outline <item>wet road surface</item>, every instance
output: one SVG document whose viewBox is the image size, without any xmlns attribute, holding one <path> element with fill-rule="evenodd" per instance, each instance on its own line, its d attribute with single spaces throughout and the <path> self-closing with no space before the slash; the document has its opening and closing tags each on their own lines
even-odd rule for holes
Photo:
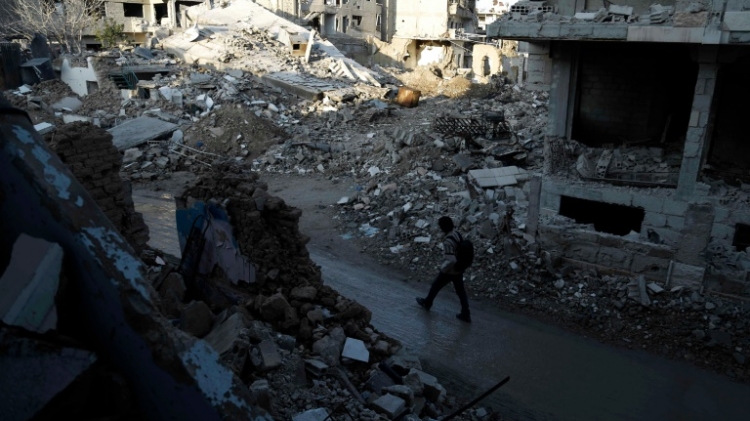
<svg viewBox="0 0 750 421">
<path fill-rule="evenodd" d="M 342 239 L 331 227 L 330 211 L 322 208 L 335 202 L 353 188 L 344 184 L 333 184 L 324 179 L 295 177 L 291 178 L 264 178 L 270 185 L 269 191 L 305 211 L 300 222 L 301 231 L 312 237 L 309 247 L 313 260 L 322 267 L 325 282 L 347 297 L 357 300 L 373 312 L 373 326 L 402 342 L 406 349 L 420 357 L 426 370 L 437 376 L 450 392 L 468 396 L 478 395 L 506 376 L 512 380 L 483 403 L 499 410 L 507 419 L 529 420 L 748 420 L 747 401 L 750 396 L 750 386 L 734 383 L 727 378 L 692 366 L 647 353 L 608 346 L 525 317 L 501 311 L 483 302 L 471 301 L 473 324 L 467 325 L 455 319 L 459 306 L 457 297 L 450 286 L 443 289 L 429 313 L 416 305 L 413 297 L 425 295 L 429 284 L 406 282 L 406 276 L 392 271 L 360 252 L 351 241 Z M 166 218 L 173 203 L 136 191 L 133 198 L 151 228 L 160 234 L 159 242 L 169 242 L 169 238 L 163 235 L 173 230 L 174 222 Z M 424 274 L 425 280 L 435 274 Z"/>
</svg>

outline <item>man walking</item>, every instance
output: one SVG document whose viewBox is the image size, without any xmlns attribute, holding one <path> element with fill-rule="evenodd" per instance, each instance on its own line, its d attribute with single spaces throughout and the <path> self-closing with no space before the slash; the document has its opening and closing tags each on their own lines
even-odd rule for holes
<svg viewBox="0 0 750 421">
<path fill-rule="evenodd" d="M 463 280 L 463 271 L 470 265 L 473 257 L 473 248 L 470 253 L 472 254 L 468 259 L 468 262 L 464 261 L 460 262 L 458 260 L 461 251 L 459 247 L 465 244 L 462 235 L 457 231 L 451 218 L 447 216 L 443 216 L 437 221 L 440 228 L 446 236 L 443 243 L 444 253 L 444 260 L 440 267 L 440 271 L 433 283 L 426 298 L 416 298 L 417 303 L 422 307 L 429 311 L 439 291 L 449 283 L 452 283 L 461 303 L 461 312 L 455 316 L 460 320 L 470 323 L 471 319 L 469 310 L 467 293 L 466 293 Z M 461 259 L 467 259 L 464 255 Z"/>
</svg>

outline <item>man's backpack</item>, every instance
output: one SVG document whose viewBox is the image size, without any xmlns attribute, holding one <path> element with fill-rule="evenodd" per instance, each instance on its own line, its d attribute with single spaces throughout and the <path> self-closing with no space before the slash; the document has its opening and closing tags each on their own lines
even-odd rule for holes
<svg viewBox="0 0 750 421">
<path fill-rule="evenodd" d="M 456 270 L 462 272 L 469 268 L 472 264 L 474 259 L 474 248 L 473 244 L 470 240 L 466 239 L 462 236 L 460 236 L 461 240 L 456 244 L 456 257 L 457 261 L 453 268 Z"/>
</svg>

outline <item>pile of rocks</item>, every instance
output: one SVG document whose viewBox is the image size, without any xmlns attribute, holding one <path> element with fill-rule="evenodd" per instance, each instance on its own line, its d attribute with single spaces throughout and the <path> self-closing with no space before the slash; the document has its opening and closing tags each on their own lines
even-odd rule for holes
<svg viewBox="0 0 750 421">
<path fill-rule="evenodd" d="M 280 419 L 287 419 L 310 410 L 333 413 L 333 420 L 393 419 L 403 413 L 436 417 L 455 408 L 455 399 L 449 400 L 445 391 L 435 378 L 421 371 L 418 360 L 403 356 L 399 343 L 370 326 L 371 312 L 359 304 L 342 296 L 321 282 L 320 269 L 310 259 L 305 245 L 310 239 L 299 232 L 297 224 L 302 211 L 285 204 L 282 199 L 270 195 L 258 175 L 242 165 L 225 163 L 200 179 L 176 199 L 184 206 L 197 201 L 219 204 L 227 211 L 239 249 L 254 265 L 256 276 L 254 283 L 234 285 L 220 273 L 214 273 L 206 279 L 186 280 L 175 271 L 162 272 L 156 281 L 162 300 L 163 311 L 183 330 L 205 340 L 219 353 L 226 364 L 249 385 L 259 403 Z M 215 292 L 206 294 L 207 288 Z"/>
</svg>

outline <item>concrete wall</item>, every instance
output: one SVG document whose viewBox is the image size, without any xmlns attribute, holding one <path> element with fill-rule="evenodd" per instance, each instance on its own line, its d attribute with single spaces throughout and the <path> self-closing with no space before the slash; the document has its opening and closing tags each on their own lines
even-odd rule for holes
<svg viewBox="0 0 750 421">
<path fill-rule="evenodd" d="M 448 4 L 447 0 L 419 0 L 403 1 L 396 1 L 395 10 L 395 36 L 409 38 L 436 38 L 442 36 L 448 30 Z"/>
<path fill-rule="evenodd" d="M 336 32 L 362 38 L 366 38 L 372 36 L 379 38 L 381 37 L 381 30 L 377 25 L 377 15 L 382 13 L 382 7 L 374 0 L 350 0 L 337 6 L 333 6 L 325 4 L 325 0 L 314 0 L 310 7 L 310 11 L 323 13 L 329 16 L 335 14 L 336 24 L 323 25 L 324 35 L 332 35 Z M 357 25 L 355 17 L 361 17 L 361 23 Z M 343 27 L 345 22 L 347 23 L 346 28 Z M 336 27 L 339 31 L 334 31 Z M 327 16 L 326 19 L 332 19 Z M 380 22 L 384 23 L 385 19 Z"/>
<path fill-rule="evenodd" d="M 97 76 L 92 61 L 92 57 L 87 57 L 87 67 L 71 67 L 70 63 L 68 59 L 64 59 L 61 68 L 61 80 L 67 84 L 74 92 L 80 96 L 88 95 L 87 82 L 98 82 Z"/>
</svg>

